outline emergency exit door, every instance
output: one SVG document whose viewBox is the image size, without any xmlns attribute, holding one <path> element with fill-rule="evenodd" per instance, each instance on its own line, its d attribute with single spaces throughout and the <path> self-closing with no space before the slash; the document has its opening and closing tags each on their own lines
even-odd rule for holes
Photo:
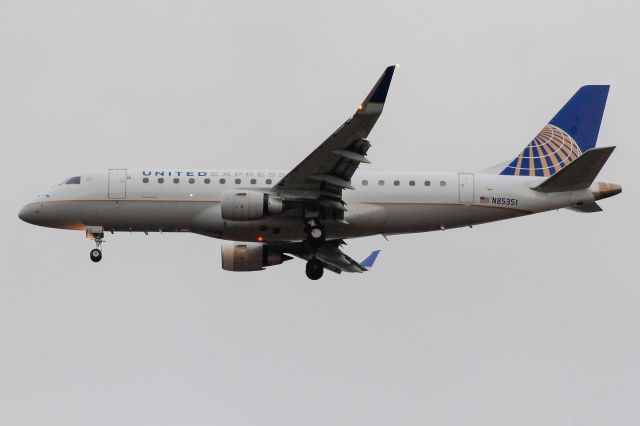
<svg viewBox="0 0 640 426">
<path fill-rule="evenodd" d="M 464 203 L 472 204 L 474 201 L 474 174 L 466 173 L 459 173 L 459 202 Z"/>
<path fill-rule="evenodd" d="M 125 169 L 109 169 L 108 193 L 110 199 L 122 199 L 126 198 L 126 182 L 127 178 L 126 174 L 127 170 Z"/>
</svg>

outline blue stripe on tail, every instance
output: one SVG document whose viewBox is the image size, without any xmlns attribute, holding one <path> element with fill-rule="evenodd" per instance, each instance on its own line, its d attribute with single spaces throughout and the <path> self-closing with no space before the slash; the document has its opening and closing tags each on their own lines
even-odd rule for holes
<svg viewBox="0 0 640 426">
<path fill-rule="evenodd" d="M 576 93 L 549 123 L 567 132 L 577 143 L 582 152 L 595 148 L 609 89 L 609 85 L 591 85 L 580 88 Z"/>
</svg>

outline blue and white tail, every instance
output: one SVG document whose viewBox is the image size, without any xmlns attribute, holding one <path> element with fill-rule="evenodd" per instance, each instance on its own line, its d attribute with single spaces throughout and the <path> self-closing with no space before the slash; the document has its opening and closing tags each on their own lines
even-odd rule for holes
<svg viewBox="0 0 640 426">
<path fill-rule="evenodd" d="M 507 165 L 499 174 L 504 175 L 527 176 L 551 176 L 569 164 L 585 152 L 595 147 L 609 90 L 609 85 L 588 85 L 580 88 L 564 106 L 525 148 L 522 152 Z"/>
</svg>

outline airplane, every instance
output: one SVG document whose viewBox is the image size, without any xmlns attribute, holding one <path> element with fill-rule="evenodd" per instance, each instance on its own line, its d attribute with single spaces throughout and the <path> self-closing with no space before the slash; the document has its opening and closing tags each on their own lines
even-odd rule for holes
<svg viewBox="0 0 640 426">
<path fill-rule="evenodd" d="M 359 263 L 341 250 L 347 239 L 366 236 L 416 233 L 465 227 L 563 208 L 579 212 L 598 212 L 602 210 L 596 201 L 619 194 L 623 188 L 618 184 L 593 182 L 615 147 L 596 148 L 596 144 L 609 89 L 609 85 L 588 85 L 581 88 L 514 159 L 475 173 L 453 173 L 361 170 L 359 166 L 371 163 L 366 156 L 372 144 L 367 138 L 383 110 L 396 66 L 389 66 L 353 115 L 300 163 L 288 171 L 258 170 L 140 169 L 117 168 L 84 172 L 69 178 L 40 195 L 20 210 L 19 218 L 28 223 L 48 227 L 83 231 L 96 244 L 89 257 L 95 263 L 102 259 L 102 244 L 105 232 L 189 232 L 224 240 L 221 247 L 222 269 L 230 271 L 258 271 L 297 257 L 306 261 L 306 276 L 313 281 L 322 278 L 325 269 L 334 272 L 364 272 L 371 269 L 379 253 L 377 249 Z"/>
</svg>

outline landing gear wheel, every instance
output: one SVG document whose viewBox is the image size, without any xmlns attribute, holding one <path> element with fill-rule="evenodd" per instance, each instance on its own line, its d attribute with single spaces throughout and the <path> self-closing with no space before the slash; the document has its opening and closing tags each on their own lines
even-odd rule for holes
<svg viewBox="0 0 640 426">
<path fill-rule="evenodd" d="M 319 260 L 315 258 L 311 258 L 306 265 L 306 274 L 308 278 L 312 280 L 316 280 L 320 279 L 323 275 L 324 269 L 323 263 Z"/>
<path fill-rule="evenodd" d="M 90 257 L 93 262 L 99 262 L 102 258 L 102 253 L 100 249 L 96 248 L 90 251 Z"/>
<path fill-rule="evenodd" d="M 319 248 L 324 244 L 325 240 L 325 229 L 320 225 L 313 225 L 308 227 L 307 232 L 307 238 L 311 246 L 315 248 Z"/>
</svg>

